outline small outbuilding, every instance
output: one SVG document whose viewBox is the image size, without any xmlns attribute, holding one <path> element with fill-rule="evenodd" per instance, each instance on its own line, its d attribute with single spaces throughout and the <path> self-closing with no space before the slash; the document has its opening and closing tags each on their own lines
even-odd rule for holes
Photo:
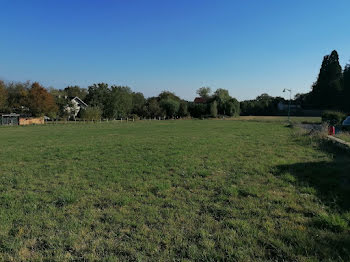
<svg viewBox="0 0 350 262">
<path fill-rule="evenodd" d="M 20 115 L 18 114 L 10 113 L 12 114 L 0 114 L 0 125 L 19 125 L 19 119 Z"/>
</svg>

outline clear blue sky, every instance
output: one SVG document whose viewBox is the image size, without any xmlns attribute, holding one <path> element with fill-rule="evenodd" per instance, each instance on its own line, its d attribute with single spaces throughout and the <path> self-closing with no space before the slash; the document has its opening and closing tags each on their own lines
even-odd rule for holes
<svg viewBox="0 0 350 262">
<path fill-rule="evenodd" d="M 157 95 L 161 90 L 169 90 L 186 99 L 194 99 L 195 90 L 202 86 L 209 86 L 213 89 L 220 88 L 228 89 L 231 95 L 241 100 L 253 98 L 262 93 L 283 97 L 282 88 L 291 88 L 294 93 L 309 91 L 311 85 L 316 78 L 324 55 L 335 49 L 339 52 L 342 67 L 350 60 L 350 33 L 349 28 L 350 0 L 247 0 L 243 1 L 225 0 L 125 0 L 105 1 L 71 0 L 31 1 L 0 0 L 0 78 L 9 81 L 38 81 L 47 87 L 63 88 L 68 85 L 78 85 L 84 87 L 97 82 L 106 82 L 112 84 L 128 85 L 135 91 L 143 92 L 147 96 Z"/>
</svg>

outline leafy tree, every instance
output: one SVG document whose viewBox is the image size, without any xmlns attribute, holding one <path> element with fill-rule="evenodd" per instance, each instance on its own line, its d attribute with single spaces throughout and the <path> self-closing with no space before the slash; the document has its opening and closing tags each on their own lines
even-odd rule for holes
<svg viewBox="0 0 350 262">
<path fill-rule="evenodd" d="M 54 118 L 58 110 L 57 104 L 56 106 L 53 96 L 43 87 L 38 83 L 34 82 L 31 87 L 31 88 L 28 93 L 28 105 L 31 112 L 34 116 L 40 116 L 47 115 Z"/>
<path fill-rule="evenodd" d="M 152 118 L 155 117 L 164 116 L 165 113 L 163 111 L 159 104 L 158 99 L 159 98 L 153 97 L 148 99 L 147 100 L 147 116 Z"/>
<path fill-rule="evenodd" d="M 225 111 L 228 116 L 238 116 L 240 113 L 240 105 L 238 101 L 234 98 L 231 99 L 225 103 Z"/>
<path fill-rule="evenodd" d="M 62 90 L 58 89 L 50 88 L 48 90 L 50 94 L 54 97 L 55 102 L 58 107 L 58 116 L 64 118 L 69 118 L 70 116 L 66 109 L 68 104 L 69 107 L 73 106 L 71 100 L 66 97 L 66 93 Z"/>
<path fill-rule="evenodd" d="M 8 93 L 6 89 L 5 83 L 4 82 L 0 80 L 0 110 L 2 111 L 6 110 L 7 106 Z"/>
<path fill-rule="evenodd" d="M 28 113 L 28 91 L 30 87 L 30 82 L 28 81 L 24 83 L 17 82 L 17 83 L 13 82 L 8 84 L 7 86 L 8 98 L 8 105 L 9 109 L 11 112 L 24 113 Z"/>
<path fill-rule="evenodd" d="M 88 121 L 96 121 L 101 119 L 102 114 L 102 110 L 98 107 L 87 107 L 86 109 L 82 110 L 81 114 L 81 118 Z"/>
<path fill-rule="evenodd" d="M 109 118 L 125 118 L 131 113 L 132 107 L 133 98 L 131 89 L 129 87 L 123 86 L 112 86 L 110 95 L 106 110 L 107 116 Z"/>
<path fill-rule="evenodd" d="M 88 87 L 88 94 L 85 99 L 85 101 L 89 106 L 93 107 L 97 107 L 101 109 L 102 111 L 102 116 L 104 117 L 108 117 L 110 113 L 114 111 L 109 108 L 109 107 L 111 92 L 111 91 L 106 83 L 97 83 L 99 84 L 94 84 Z"/>
<path fill-rule="evenodd" d="M 200 97 L 204 98 L 208 98 L 210 97 L 211 89 L 210 87 L 203 87 L 199 88 L 196 92 Z"/>
<path fill-rule="evenodd" d="M 188 103 L 184 101 L 181 101 L 180 104 L 178 112 L 179 116 L 184 117 L 188 116 L 189 112 L 188 111 Z"/>
<path fill-rule="evenodd" d="M 166 116 L 169 117 L 173 117 L 177 114 L 179 109 L 180 103 L 179 101 L 172 99 L 168 98 L 160 101 L 160 107 L 166 112 Z"/>
<path fill-rule="evenodd" d="M 84 100 L 88 93 L 87 89 L 81 88 L 80 87 L 76 85 L 74 86 L 67 86 L 64 90 L 65 93 L 69 98 L 78 97 L 83 100 Z"/>
<path fill-rule="evenodd" d="M 173 93 L 168 91 L 164 91 L 160 93 L 158 97 L 158 101 L 164 100 L 167 99 L 171 99 L 179 102 L 181 101 L 180 97 L 177 96 Z"/>
<path fill-rule="evenodd" d="M 330 108 L 335 108 L 339 107 L 339 101 L 341 101 L 342 87 L 342 69 L 339 63 L 339 57 L 337 51 L 333 50 L 331 54 L 324 57 L 317 81 L 313 84 L 312 91 L 312 98 L 314 106 L 325 109 Z"/>
<path fill-rule="evenodd" d="M 226 104 L 231 98 L 229 94 L 228 90 L 224 89 L 217 89 L 214 94 L 214 100 L 217 101 L 218 105 L 218 112 L 221 114 L 226 115 Z"/>
<path fill-rule="evenodd" d="M 191 116 L 197 118 L 201 118 L 208 115 L 208 104 L 199 104 L 191 102 L 189 105 L 188 109 L 190 113 Z"/>
<path fill-rule="evenodd" d="M 146 99 L 145 99 L 143 94 L 139 92 L 137 93 L 133 92 L 135 93 L 132 93 L 132 103 L 133 107 L 132 109 L 132 113 L 137 115 L 140 117 L 144 116 L 147 114 L 146 109 Z"/>
<path fill-rule="evenodd" d="M 218 114 L 217 106 L 217 102 L 214 100 L 210 105 L 210 113 L 211 117 L 212 117 L 216 118 Z"/>
</svg>

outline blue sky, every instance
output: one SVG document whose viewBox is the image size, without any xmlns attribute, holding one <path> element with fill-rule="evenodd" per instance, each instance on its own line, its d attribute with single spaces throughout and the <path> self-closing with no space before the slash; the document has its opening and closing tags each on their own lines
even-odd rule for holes
<svg viewBox="0 0 350 262">
<path fill-rule="evenodd" d="M 316 80 L 323 56 L 335 49 L 339 52 L 341 65 L 344 66 L 350 59 L 350 43 L 349 20 L 350 0 L 240 0 L 214 0 L 210 1 L 200 0 L 105 0 L 93 1 L 83 0 L 32 1 L 0 0 L 0 78 L 9 81 L 38 81 L 47 87 L 63 88 L 68 85 L 79 85 L 84 88 L 93 83 L 102 82 L 129 86 L 135 91 L 143 92 L 147 96 L 153 96 L 164 90 L 174 91 L 178 95 L 189 100 L 194 98 L 196 89 L 202 86 L 209 86 L 213 89 L 222 88 L 228 89 L 231 95 L 241 100 L 254 98 L 262 93 L 283 97 L 282 88 L 291 88 L 294 94 L 300 92 L 308 92 L 312 83 Z"/>
</svg>

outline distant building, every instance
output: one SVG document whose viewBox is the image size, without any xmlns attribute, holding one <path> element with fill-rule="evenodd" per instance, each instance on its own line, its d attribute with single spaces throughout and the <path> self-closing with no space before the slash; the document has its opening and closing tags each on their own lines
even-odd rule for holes
<svg viewBox="0 0 350 262">
<path fill-rule="evenodd" d="M 18 114 L 10 113 L 12 114 L 0 114 L 0 125 L 19 125 L 19 119 L 20 115 Z"/>
<path fill-rule="evenodd" d="M 75 98 L 70 99 L 71 105 L 67 105 L 65 108 L 65 110 L 69 115 L 75 119 L 80 111 L 82 109 L 86 109 L 88 106 L 85 102 L 78 97 L 73 97 Z"/>
<path fill-rule="evenodd" d="M 282 102 L 279 102 L 277 105 L 278 110 L 281 111 L 287 111 L 289 109 L 289 105 L 288 103 L 286 104 Z M 301 109 L 301 107 L 302 106 L 298 105 L 291 104 L 290 107 L 291 110 L 294 110 Z"/>
<path fill-rule="evenodd" d="M 202 97 L 197 97 L 194 99 L 194 103 L 199 104 L 205 104 L 207 101 L 207 99 Z"/>
</svg>

